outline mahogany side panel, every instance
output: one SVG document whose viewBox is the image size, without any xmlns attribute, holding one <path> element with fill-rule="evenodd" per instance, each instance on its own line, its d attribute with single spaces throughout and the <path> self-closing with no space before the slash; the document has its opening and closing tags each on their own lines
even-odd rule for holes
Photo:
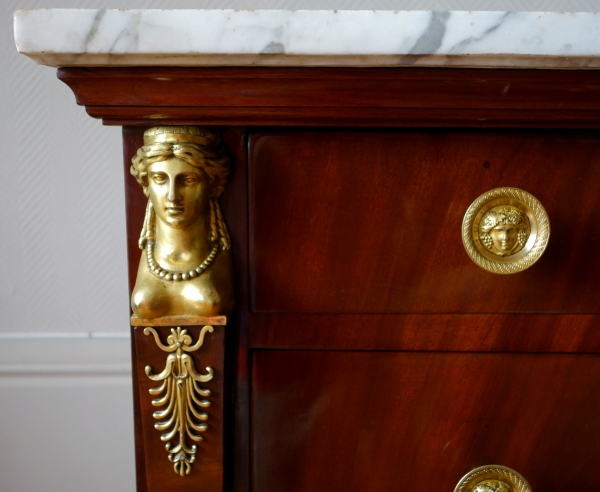
<svg viewBox="0 0 600 492">
<path fill-rule="evenodd" d="M 148 199 L 143 193 L 142 188 L 130 172 L 131 161 L 138 149 L 143 146 L 143 133 L 146 128 L 128 127 L 123 127 L 122 133 L 123 143 L 124 171 L 125 179 L 127 239 L 127 246 L 129 293 L 130 297 L 134 287 L 141 255 L 141 251 L 138 245 L 139 236 L 141 232 Z"/>
<path fill-rule="evenodd" d="M 231 237 L 235 290 L 235 307 L 229 318 L 225 354 L 226 379 L 225 434 L 225 489 L 240 492 L 247 492 L 249 484 L 249 414 L 247 410 L 249 403 L 249 370 L 247 332 L 246 326 L 249 302 L 248 279 L 248 204 L 247 147 L 247 130 L 242 127 L 224 129 L 223 138 L 232 155 L 232 171 L 224 193 L 220 199 L 225 221 Z"/>
<path fill-rule="evenodd" d="M 600 260 L 597 253 L 600 237 L 600 196 L 592 183 L 600 182 L 600 138 L 597 133 L 576 132 L 490 131 L 279 131 L 253 133 L 250 150 L 251 275 L 254 311 L 261 312 L 370 313 L 598 313 L 597 280 L 600 276 Z M 526 271 L 511 275 L 498 275 L 482 270 L 467 256 L 461 238 L 463 213 L 480 194 L 504 185 L 524 189 L 538 198 L 550 216 L 551 234 L 548 248 L 538 262 Z"/>
<path fill-rule="evenodd" d="M 141 252 L 138 246 L 139 234 L 142 228 L 144 215 L 147 201 L 139 185 L 130 173 L 131 159 L 135 154 L 138 148 L 143 145 L 143 128 L 132 128 L 124 127 L 122 131 L 125 192 L 126 221 L 127 227 L 127 248 L 129 296 L 131 296 L 135 283 Z M 137 365 L 137 357 L 136 338 L 132 327 L 131 335 L 132 351 L 132 371 L 135 449 L 137 492 L 149 492 L 146 479 L 146 462 L 144 454 L 143 424 L 141 418 L 141 408 L 139 388 L 140 377 L 145 377 L 144 371 L 138 376 Z"/>
<path fill-rule="evenodd" d="M 441 126 L 598 127 L 600 112 L 600 71 L 460 69 L 444 68 L 291 68 L 260 67 L 116 68 L 60 68 L 57 76 L 75 92 L 78 103 L 86 106 L 90 115 L 102 118 L 106 124 L 133 125 L 150 125 L 154 122 L 177 124 L 361 126 Z"/>
<path fill-rule="evenodd" d="M 274 349 L 350 351 L 418 351 L 561 353 L 600 353 L 600 315 L 513 314 L 443 314 L 439 315 L 397 314 L 313 314 L 291 313 L 261 313 L 250 316 L 248 328 L 250 340 L 249 344 L 252 349 Z"/>
<path fill-rule="evenodd" d="M 431 491 L 451 491 L 463 475 L 475 467 L 497 463 L 515 469 L 527 478 L 534 491 L 561 492 L 568 490 L 596 490 L 600 455 L 600 357 L 578 355 L 454 354 L 445 353 L 323 352 L 258 351 L 254 353 L 252 416 L 253 450 L 253 490 L 263 492 L 319 492 L 342 491 L 348 492 Z"/>
</svg>

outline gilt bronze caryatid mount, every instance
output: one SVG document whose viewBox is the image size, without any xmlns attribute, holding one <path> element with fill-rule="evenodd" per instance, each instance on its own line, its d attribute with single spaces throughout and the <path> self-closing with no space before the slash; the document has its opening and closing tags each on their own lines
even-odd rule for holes
<svg viewBox="0 0 600 492">
<path fill-rule="evenodd" d="M 196 458 L 197 446 L 207 428 L 210 389 L 199 385 L 212 381 L 215 369 L 206 366 L 206 372 L 198 371 L 192 354 L 202 347 L 206 334 L 214 331 L 213 325 L 226 325 L 225 313 L 232 307 L 232 271 L 230 253 L 230 240 L 218 200 L 225 187 L 230 168 L 229 154 L 218 132 L 212 129 L 181 126 L 148 128 L 144 133 L 144 144 L 132 159 L 131 173 L 142 186 L 148 202 L 138 247 L 143 251 L 131 300 L 133 326 L 144 326 L 143 334 L 153 336 L 159 349 L 168 353 L 164 369 L 157 374 L 149 364 L 145 368 L 146 377 L 163 384 L 148 390 L 155 397 L 151 405 L 162 408 L 153 413 L 156 429 L 162 431 L 161 440 L 166 442 L 168 457 L 173 463 L 175 472 L 182 476 L 189 474 Z M 202 326 L 195 344 L 186 326 Z M 171 327 L 164 345 L 157 327 Z"/>
<path fill-rule="evenodd" d="M 148 202 L 139 244 L 144 253 L 141 258 L 131 303 L 134 315 L 145 319 L 174 315 L 211 316 L 222 314 L 230 309 L 232 304 L 232 275 L 229 237 L 218 200 L 225 187 L 230 168 L 229 154 L 217 131 L 206 128 L 173 126 L 150 128 L 144 132 L 144 143 L 132 160 L 131 173 L 142 186 Z"/>
</svg>

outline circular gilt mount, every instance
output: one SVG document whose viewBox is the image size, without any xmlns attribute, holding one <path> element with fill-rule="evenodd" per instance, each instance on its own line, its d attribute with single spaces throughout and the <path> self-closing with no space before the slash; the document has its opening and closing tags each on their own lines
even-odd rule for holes
<svg viewBox="0 0 600 492">
<path fill-rule="evenodd" d="M 530 486 L 524 477 L 514 470 L 500 465 L 487 465 L 473 470 L 462 478 L 453 492 L 532 492 Z"/>
<path fill-rule="evenodd" d="M 503 187 L 491 190 L 478 197 L 470 206 L 464 216 L 462 226 L 462 237 L 465 248 L 471 259 L 480 267 L 493 273 L 502 274 L 513 274 L 527 269 L 539 259 L 546 248 L 550 234 L 550 225 L 548 216 L 542 204 L 532 195 L 518 188 Z"/>
</svg>

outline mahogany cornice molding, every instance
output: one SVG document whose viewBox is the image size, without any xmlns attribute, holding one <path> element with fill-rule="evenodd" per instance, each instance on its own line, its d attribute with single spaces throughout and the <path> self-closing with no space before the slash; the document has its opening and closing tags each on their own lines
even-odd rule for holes
<svg viewBox="0 0 600 492">
<path fill-rule="evenodd" d="M 207 67 L 173 68 L 130 67 L 126 68 L 59 68 L 57 76 L 74 91 L 78 104 L 85 106 L 88 113 L 109 125 L 147 125 L 156 124 L 344 126 L 354 127 L 373 126 L 383 127 L 444 126 L 482 127 L 595 128 L 600 127 L 600 71 L 578 71 L 432 68 L 292 68 L 254 67 L 224 68 Z"/>
</svg>

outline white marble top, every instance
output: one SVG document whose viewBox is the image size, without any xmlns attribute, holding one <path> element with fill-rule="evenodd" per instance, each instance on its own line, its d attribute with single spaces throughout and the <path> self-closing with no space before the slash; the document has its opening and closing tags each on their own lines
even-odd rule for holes
<svg viewBox="0 0 600 492">
<path fill-rule="evenodd" d="M 17 11 L 14 18 L 15 38 L 18 50 L 39 63 L 52 66 L 233 66 L 253 65 L 274 66 L 388 66 L 424 65 L 431 66 L 571 68 L 600 68 L 600 15 L 595 13 L 436 11 L 301 11 L 263 10 L 245 11 L 223 10 L 107 10 L 38 9 Z"/>
</svg>

